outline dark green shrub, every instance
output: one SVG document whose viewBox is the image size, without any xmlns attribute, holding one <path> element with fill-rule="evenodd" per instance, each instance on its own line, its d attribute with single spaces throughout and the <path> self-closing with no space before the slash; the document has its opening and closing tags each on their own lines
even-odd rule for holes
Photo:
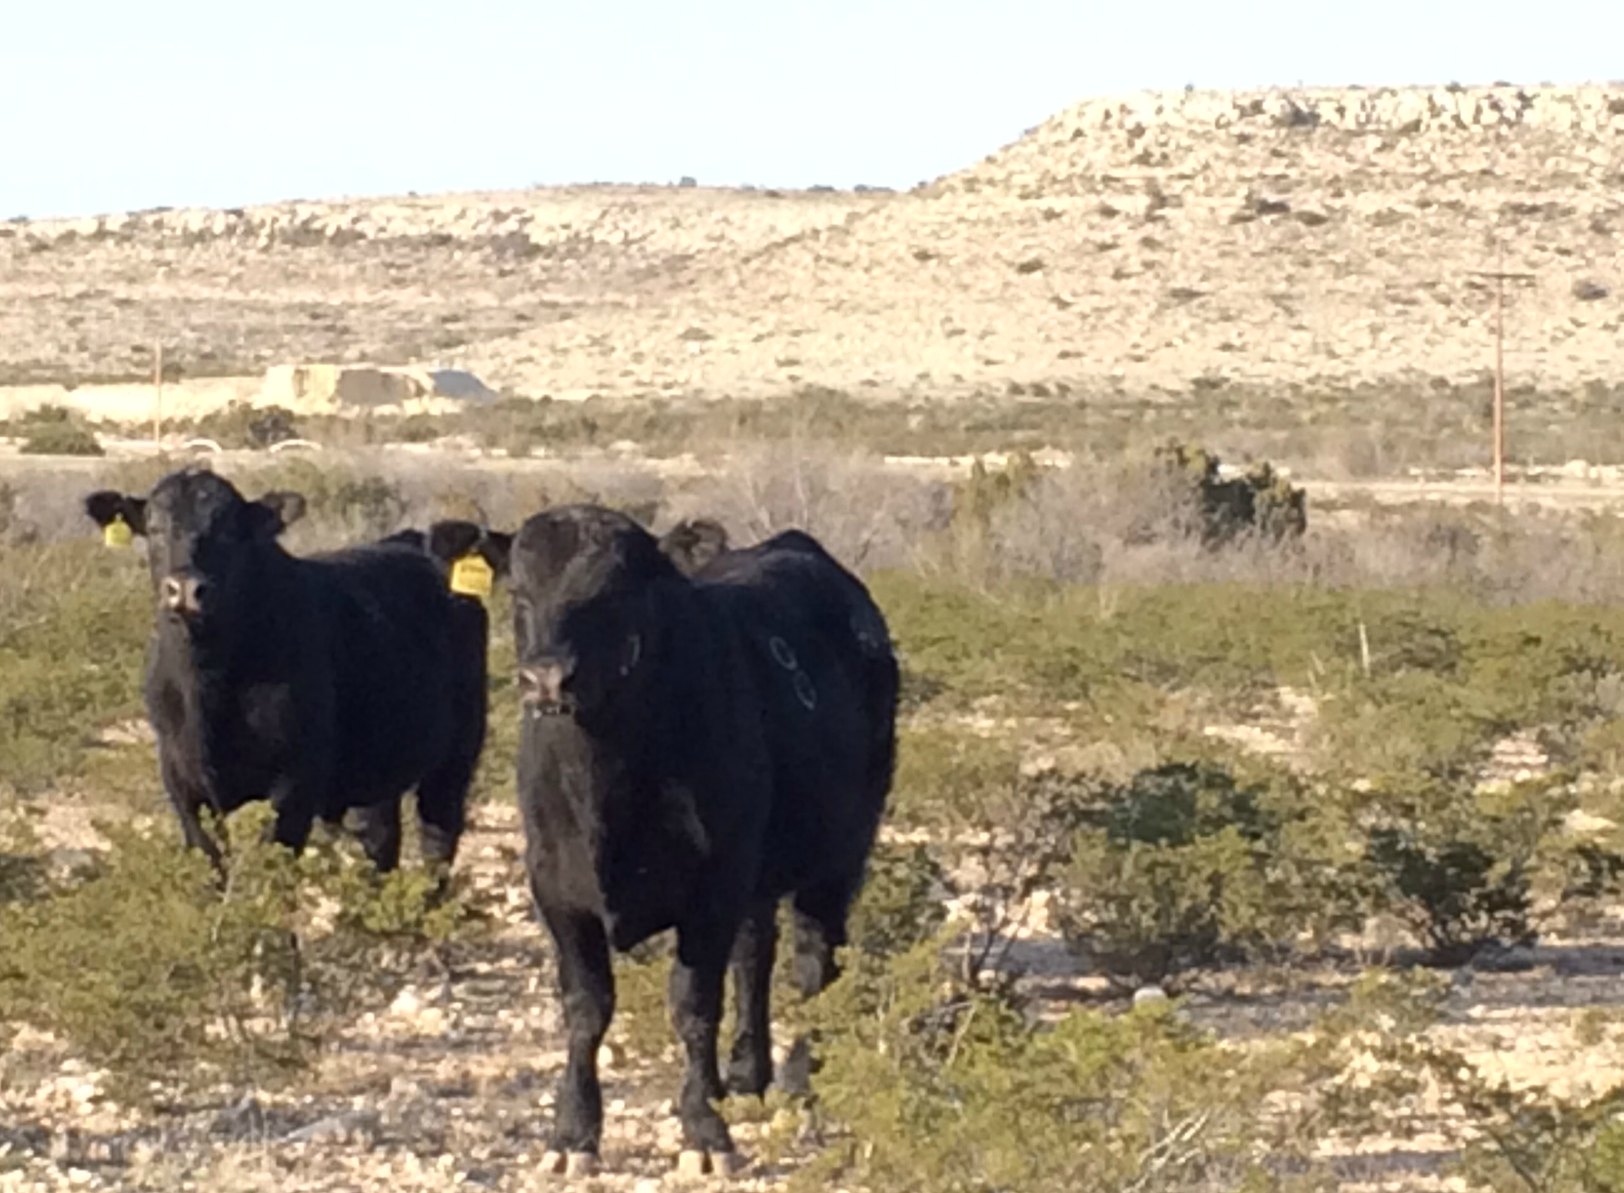
<svg viewBox="0 0 1624 1193">
<path fill-rule="evenodd" d="M 1270 786 L 1243 784 L 1211 764 L 1175 762 L 1144 771 L 1125 784 L 1095 785 L 1083 806 L 1058 895 L 1067 940 L 1111 976 L 1132 983 L 1155 981 L 1213 962 L 1277 955 L 1303 943 L 1321 943 L 1331 931 L 1359 923 L 1368 906 L 1351 854 L 1338 841 L 1343 836 L 1334 817 L 1297 783 L 1279 776 Z"/>
<path fill-rule="evenodd" d="M 1609 853 L 1592 842 L 1561 850 L 1559 839 L 1564 816 L 1577 805 L 1568 784 L 1559 777 L 1519 784 L 1505 791 L 1479 792 L 1444 783 L 1419 781 L 1408 787 L 1371 794 L 1364 814 L 1367 860 L 1382 901 L 1409 925 L 1440 965 L 1459 965 L 1486 947 L 1531 944 L 1538 932 L 1533 916 L 1535 887 L 1545 870 L 1558 869 L 1556 895 L 1572 897 L 1582 894 L 1586 881 L 1594 888 L 1607 886 L 1616 870 Z"/>
<path fill-rule="evenodd" d="M 23 425 L 21 435 L 23 441 L 19 450 L 25 455 L 46 455 L 100 457 L 105 453 L 93 432 L 77 422 L 46 421 Z"/>
<path fill-rule="evenodd" d="M 295 413 L 280 406 L 258 407 L 245 402 L 232 401 L 222 408 L 195 420 L 189 427 L 191 435 L 212 439 L 228 449 L 266 449 L 279 442 L 299 436 Z"/>
<path fill-rule="evenodd" d="M 382 535 L 393 529 L 401 520 L 407 507 L 406 500 L 393 483 L 377 476 L 364 476 L 341 481 L 332 488 L 328 496 L 328 508 L 333 516 L 360 527 L 368 535 Z"/>
<path fill-rule="evenodd" d="M 391 429 L 390 439 L 409 444 L 433 442 L 447 433 L 443 420 L 434 416 L 419 414 L 415 414 L 400 419 Z"/>
<path fill-rule="evenodd" d="M 1265 1113 L 1264 1095 L 1287 1079 L 1276 1055 L 1227 1049 L 1185 1027 L 1164 1006 L 1118 1016 L 1074 1009 L 1053 1025 L 1041 1025 L 1006 994 L 964 984 L 936 939 L 888 961 L 864 953 L 814 1007 L 824 1045 L 815 1122 L 827 1143 L 821 1155 L 795 1177 L 795 1188 L 816 1189 L 838 1184 L 917 1193 L 1085 1193 L 1092 1190 L 1276 1187 L 1267 1165 L 1284 1162 L 1292 1147 L 1290 1117 Z"/>
<path fill-rule="evenodd" d="M 139 675 L 151 612 L 144 577 L 128 568 L 129 558 L 88 542 L 14 550 L 0 579 L 0 787 L 30 791 L 77 773 L 96 731 L 111 720 L 140 716 Z"/>
<path fill-rule="evenodd" d="M 142 1098 L 158 1083 L 208 1083 L 219 1078 L 269 1080 L 302 1066 L 336 1020 L 387 1000 L 425 950 L 442 946 L 467 920 L 459 901 L 443 897 L 431 875 L 407 868 L 380 880 L 362 860 L 314 846 L 301 859 L 260 839 L 269 809 L 255 805 L 232 818 L 227 872 L 223 886 L 200 853 L 182 850 L 171 834 L 102 826 L 113 847 L 82 876 L 57 889 L 0 908 L 0 1021 L 45 1027 L 112 1075 L 126 1096 Z"/>
<path fill-rule="evenodd" d="M 1394 827 L 1373 830 L 1369 847 L 1371 865 L 1389 882 L 1391 895 L 1432 950 L 1436 963 L 1451 966 L 1463 963 L 1487 944 L 1531 944 L 1535 932 L 1529 921 L 1529 879 L 1522 866 L 1504 863 L 1478 842 L 1463 840 L 1428 841 Z"/>
<path fill-rule="evenodd" d="M 1306 497 L 1303 491 L 1293 486 L 1267 462 L 1256 465 L 1240 477 L 1222 478 L 1219 458 L 1204 449 L 1173 440 L 1155 450 L 1155 461 L 1183 492 L 1195 529 L 1208 547 L 1225 545 L 1248 533 L 1276 543 L 1301 537 L 1306 528 Z"/>
</svg>

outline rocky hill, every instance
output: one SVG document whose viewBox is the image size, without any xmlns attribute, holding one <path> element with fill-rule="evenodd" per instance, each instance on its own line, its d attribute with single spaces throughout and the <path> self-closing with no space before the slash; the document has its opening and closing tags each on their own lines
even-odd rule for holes
<svg viewBox="0 0 1624 1193">
<path fill-rule="evenodd" d="M 1511 286 L 1506 363 L 1515 378 L 1565 396 L 1614 380 L 1624 298 L 1624 86 L 1541 88 L 1496 87 L 1146 94 L 1080 103 L 974 166 L 907 194 L 601 187 L 353 202 L 298 202 L 234 211 L 158 211 L 97 219 L 0 224 L 0 383 L 131 376 L 148 369 L 154 339 L 189 373 L 249 373 L 291 358 L 470 366 L 492 385 L 522 395 L 781 395 L 815 384 L 883 398 L 1028 391 L 1163 398 L 1233 389 L 1290 395 L 1346 391 L 1362 385 L 1475 383 L 1490 359 L 1491 293 L 1473 271 L 1502 268 L 1530 275 Z"/>
</svg>

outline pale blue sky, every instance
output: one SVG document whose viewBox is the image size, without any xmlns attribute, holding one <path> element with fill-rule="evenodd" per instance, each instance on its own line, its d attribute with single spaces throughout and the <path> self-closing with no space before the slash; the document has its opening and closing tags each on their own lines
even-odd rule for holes
<svg viewBox="0 0 1624 1193">
<path fill-rule="evenodd" d="M 1624 4 L 1570 0 L 1115 0 L 823 0 L 817 4 L 738 0 L 363 2 L 345 0 L 0 0 L 0 217 L 102 212 L 156 205 L 230 205 L 280 199 L 518 186 L 579 181 L 674 181 L 686 173 L 711 184 L 908 186 L 975 161 L 1057 110 L 1088 95 L 1154 87 L 1423 82 L 1581 82 L 1624 76 Z"/>
</svg>

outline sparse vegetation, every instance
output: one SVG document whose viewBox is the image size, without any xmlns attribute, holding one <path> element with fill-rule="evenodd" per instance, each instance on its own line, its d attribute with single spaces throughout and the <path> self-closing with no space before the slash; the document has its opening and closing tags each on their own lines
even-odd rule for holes
<svg viewBox="0 0 1624 1193">
<path fill-rule="evenodd" d="M 249 449 L 262 450 L 299 435 L 296 417 L 293 412 L 278 406 L 258 407 L 240 402 L 232 402 L 210 415 L 185 423 L 171 423 L 178 430 L 183 429 L 193 436 L 214 441 L 226 449 Z"/>
<path fill-rule="evenodd" d="M 1624 877 L 1624 516 L 1563 510 L 1618 452 L 1616 171 L 1552 168 L 1549 129 L 1580 157 L 1603 161 L 1624 101 L 1614 90 L 1451 86 L 1432 90 L 1288 91 L 1090 101 L 967 169 L 892 198 L 881 188 L 568 190 L 4 223 L 0 255 L 15 300 L 0 315 L 0 384 L 148 383 L 158 340 L 172 386 L 299 361 L 430 361 L 467 365 L 506 397 L 446 414 L 323 416 L 232 405 L 161 429 L 248 453 L 249 490 L 299 489 L 310 508 L 287 542 L 305 552 L 455 515 L 507 530 L 543 504 L 603 500 L 655 525 L 705 514 L 744 543 L 792 525 L 809 529 L 871 580 L 904 656 L 904 721 L 893 805 L 834 988 L 801 1005 L 785 915 L 777 1025 L 814 1041 L 814 1092 L 728 1106 L 762 1186 L 960 1193 L 1470 1188 L 1531 1193 L 1624 1192 L 1624 1016 L 1618 924 Z M 174 460 L 100 461 L 110 428 L 50 405 L 0 426 L 13 465 L 0 483 L 0 1036 L 0 1186 L 23 1188 L 513 1188 L 535 1179 L 538 1112 L 563 1056 L 551 963 L 526 905 L 512 787 L 518 730 L 508 595 L 491 598 L 490 734 L 450 895 L 414 866 L 378 881 L 340 838 L 293 858 L 261 841 L 262 807 L 234 819 L 225 881 L 178 848 L 137 695 L 152 596 L 140 552 L 104 549 L 77 507 L 89 487 L 146 488 Z M 614 1111 L 604 1187 L 654 1184 L 677 1145 L 651 1125 L 672 1090 L 663 940 L 624 958 L 605 1063 Z M 1531 471 L 1505 509 L 1304 495 L 1293 481 L 1441 476 L 1486 464 L 1492 284 L 1482 281 L 1485 220 L 1537 285 L 1512 290 L 1511 459 L 1564 467 L 1562 495 Z M 968 470 L 883 456 L 977 456 Z M 294 435 L 322 445 L 303 458 L 267 450 Z"/>
<path fill-rule="evenodd" d="M 1245 533 L 1214 551 L 1189 495 L 1147 455 L 1113 469 L 1046 469 L 1018 455 L 956 487 L 887 476 L 861 456 L 761 450 L 721 481 L 676 481 L 584 463 L 524 479 L 316 457 L 258 464 L 248 489 L 298 488 L 311 509 L 290 540 L 301 550 L 456 512 L 511 529 L 528 504 L 600 497 L 659 524 L 699 511 L 719 513 L 742 540 L 800 523 L 864 562 L 905 657 L 905 730 L 889 831 L 856 914 L 842 982 L 807 1007 L 781 982 L 781 1023 L 815 1040 L 817 1099 L 732 1108 L 752 1147 L 797 1171 L 798 1182 L 899 1189 L 1321 1187 L 1339 1171 L 1323 1140 L 1369 1138 L 1435 1072 L 1456 1159 L 1492 1188 L 1609 1188 L 1612 1100 L 1538 1088 L 1500 1089 L 1472 1059 L 1453 1070 L 1440 1028 L 1378 982 L 1346 1001 L 1361 964 L 1398 976 L 1412 963 L 1466 972 L 1598 921 L 1624 878 L 1624 803 L 1606 780 L 1623 740 L 1624 615 L 1607 603 L 1620 528 L 1612 517 L 1522 522 L 1489 514 L 1368 511 L 1356 525 L 1315 517 L 1291 551 Z M 301 1090 L 320 1080 L 331 1055 L 414 984 L 481 982 L 513 931 L 534 974 L 541 945 L 516 886 L 435 902 L 428 876 L 411 867 L 379 885 L 354 864 L 352 848 L 323 844 L 295 863 L 234 822 L 232 879 L 223 888 L 176 844 L 157 787 L 150 747 L 131 735 L 150 596 L 136 552 L 107 551 L 75 516 L 47 517 L 91 484 L 20 476 L 7 503 L 30 532 L 0 576 L 0 787 L 12 840 L 0 853 L 0 1015 L 14 1033 L 46 1031 L 132 1106 L 199 1099 L 210 1089 Z M 624 962 L 610 1072 L 664 1094 L 672 1070 L 660 945 Z M 491 740 L 475 790 L 477 816 L 507 814 L 516 737 L 505 594 L 493 604 Z M 1291 1037 L 1268 1018 L 1238 1034 L 1225 1018 L 1243 986 L 1287 1003 L 1306 985 L 1332 1008 Z M 57 844 L 53 804 L 71 796 L 104 813 L 83 848 Z M 1124 994 L 1147 986 L 1192 1000 L 1125 1011 Z M 141 489 L 159 464 L 107 466 L 108 482 Z M 547 977 L 505 998 L 510 1013 L 546 998 Z M 1507 742 L 1538 760 L 1511 768 Z"/>
<path fill-rule="evenodd" d="M 429 877 L 404 870 L 379 881 L 355 862 L 318 849 L 299 860 L 258 840 L 267 817 L 260 808 L 231 826 L 232 854 L 223 889 L 203 856 L 179 851 L 172 834 L 107 827 L 111 847 L 103 860 L 44 896 L 14 903 L 0 913 L 0 1023 L 30 1022 L 58 1033 L 88 1059 L 107 1068 L 125 1098 L 141 1099 L 178 1081 L 201 1086 L 222 1078 L 268 1082 L 305 1064 L 334 1020 L 385 1001 L 414 953 L 446 941 L 461 919 L 456 902 L 436 902 Z"/>
</svg>

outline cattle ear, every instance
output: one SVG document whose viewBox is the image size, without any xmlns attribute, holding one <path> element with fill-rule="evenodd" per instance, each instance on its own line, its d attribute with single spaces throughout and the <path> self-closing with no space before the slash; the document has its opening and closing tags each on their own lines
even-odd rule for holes
<svg viewBox="0 0 1624 1193">
<path fill-rule="evenodd" d="M 284 491 L 276 491 L 266 494 L 257 501 L 246 503 L 253 532 L 275 537 L 305 513 L 305 500 L 300 494 Z"/>
<path fill-rule="evenodd" d="M 146 499 L 126 495 L 113 490 L 100 490 L 86 496 L 83 504 L 87 514 L 95 524 L 104 529 L 120 518 L 135 534 L 145 534 Z"/>
<path fill-rule="evenodd" d="M 299 493 L 279 490 L 268 493 L 262 496 L 257 504 L 266 508 L 274 517 L 271 533 L 277 533 L 301 519 L 306 512 L 307 504 L 305 498 Z"/>
<path fill-rule="evenodd" d="M 659 540 L 660 550 L 685 574 L 692 575 L 728 549 L 729 543 L 727 532 L 719 523 L 711 519 L 701 518 L 683 521 L 672 528 Z"/>
<path fill-rule="evenodd" d="M 480 549 L 482 554 L 498 576 L 508 575 L 513 538 L 513 534 L 497 531 L 486 531 Z"/>
<path fill-rule="evenodd" d="M 466 556 L 479 545 L 481 530 L 474 522 L 457 519 L 448 519 L 431 524 L 427 537 L 427 551 L 442 563 L 449 565 Z"/>
</svg>

